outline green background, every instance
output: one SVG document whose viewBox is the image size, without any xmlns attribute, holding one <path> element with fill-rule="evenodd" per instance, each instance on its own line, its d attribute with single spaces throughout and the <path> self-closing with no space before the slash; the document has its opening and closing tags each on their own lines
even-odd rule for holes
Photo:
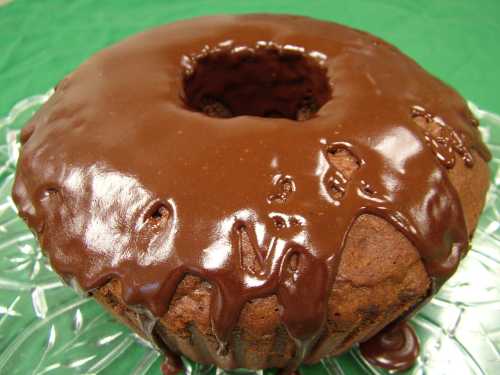
<svg viewBox="0 0 500 375">
<path fill-rule="evenodd" d="M 180 19 L 204 14 L 254 12 L 281 12 L 301 14 L 335 21 L 371 32 L 393 43 L 415 59 L 428 70 L 456 88 L 466 97 L 485 109 L 500 113 L 500 103 L 497 92 L 500 85 L 500 0 L 481 1 L 459 0 L 411 1 L 389 0 L 381 1 L 359 0 L 353 1 L 315 0 L 264 0 L 248 1 L 226 0 L 221 1 L 205 0 L 167 0 L 163 1 L 123 0 L 102 1 L 96 0 L 75 1 L 55 0 L 0 0 L 9 4 L 0 7 L 0 115 L 5 115 L 9 108 L 20 99 L 46 91 L 94 52 L 129 35 L 146 28 Z"/>
</svg>

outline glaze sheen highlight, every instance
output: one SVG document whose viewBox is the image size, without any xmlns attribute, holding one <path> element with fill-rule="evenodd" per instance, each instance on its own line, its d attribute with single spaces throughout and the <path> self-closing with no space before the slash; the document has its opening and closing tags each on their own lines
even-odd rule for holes
<svg viewBox="0 0 500 375">
<path fill-rule="evenodd" d="M 141 305 L 157 317 L 164 316 L 179 281 L 187 274 L 197 275 L 215 286 L 210 309 L 213 330 L 223 350 L 246 301 L 275 294 L 281 306 L 281 319 L 296 344 L 296 355 L 288 369 L 296 368 L 318 343 L 325 324 L 328 295 L 335 277 L 346 236 L 356 218 L 366 213 L 381 217 L 398 229 L 416 246 L 436 290 L 456 269 L 468 246 L 467 229 L 458 196 L 446 173 L 458 161 L 473 165 L 472 149 L 487 160 L 490 156 L 480 138 L 477 123 L 461 97 L 392 46 L 371 35 L 335 24 L 294 16 L 244 15 L 208 17 L 179 22 L 146 32 L 97 53 L 59 84 L 55 93 L 26 126 L 20 136 L 23 144 L 13 194 L 19 213 L 36 234 L 54 269 L 67 280 L 74 279 L 85 290 L 90 291 L 115 278 L 121 281 L 124 300 L 130 305 Z M 184 82 L 191 73 L 187 62 L 202 51 L 225 47 L 223 53 L 250 51 L 260 44 L 272 45 L 279 55 L 290 53 L 284 46 L 296 46 L 302 55 L 315 60 L 327 74 L 330 94 L 321 98 L 322 107 L 305 121 L 297 121 L 293 111 L 279 118 L 253 116 L 211 117 L 187 107 Z M 249 237 L 259 267 L 248 267 L 241 257 L 242 236 Z M 351 169 L 340 168 L 335 157 L 344 154 L 355 160 Z M 207 90 L 222 82 L 204 79 L 203 88 Z M 439 129 L 425 129 L 439 117 Z"/>
</svg>

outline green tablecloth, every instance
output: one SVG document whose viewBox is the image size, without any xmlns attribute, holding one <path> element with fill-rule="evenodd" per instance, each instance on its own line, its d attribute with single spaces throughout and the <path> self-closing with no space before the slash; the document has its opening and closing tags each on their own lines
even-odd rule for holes
<svg viewBox="0 0 500 375">
<path fill-rule="evenodd" d="M 54 0 L 0 0 L 0 20 L 0 116 L 5 114 L 12 105 L 24 97 L 44 92 L 96 51 L 127 36 L 149 27 L 203 14 L 254 12 L 283 12 L 301 14 L 335 21 L 371 32 L 393 43 L 415 59 L 428 70 L 456 88 L 466 97 L 487 110 L 500 112 L 500 100 L 497 93 L 500 81 L 500 0 L 481 1 L 461 0 L 412 1 L 394 0 L 375 1 L 365 0 L 346 1 L 324 0 L 256 0 L 252 1 L 178 0 L 153 1 L 137 0 L 116 0 L 106 1 L 94 0 L 76 1 Z"/>
</svg>

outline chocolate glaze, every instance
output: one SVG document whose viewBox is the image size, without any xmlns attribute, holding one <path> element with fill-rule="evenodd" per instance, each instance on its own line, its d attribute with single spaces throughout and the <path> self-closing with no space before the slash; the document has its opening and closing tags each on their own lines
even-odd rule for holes
<svg viewBox="0 0 500 375">
<path fill-rule="evenodd" d="M 54 269 L 66 279 L 74 278 L 85 290 L 97 288 L 112 278 L 121 280 L 124 300 L 131 305 L 142 305 L 158 317 L 164 315 L 179 282 L 187 272 L 204 278 L 214 286 L 211 310 L 212 328 L 223 349 L 246 301 L 276 293 L 282 309 L 282 320 L 297 345 L 296 356 L 288 370 L 293 370 L 313 348 L 324 328 L 328 296 L 337 271 L 345 237 L 357 216 L 367 213 L 382 217 L 396 227 L 415 245 L 436 288 L 454 272 L 469 243 L 461 204 L 445 170 L 455 164 L 455 151 L 471 166 L 473 148 L 485 159 L 490 158 L 473 118 L 462 98 L 451 88 L 429 74 L 395 48 L 374 36 L 339 25 L 296 16 L 243 15 L 208 17 L 174 23 L 138 35 L 94 55 L 61 83 L 52 97 L 23 129 L 21 154 L 13 194 L 21 216 L 35 232 Z M 328 155 L 345 150 L 358 160 L 358 167 L 347 180 Z M 259 271 L 243 266 L 241 250 L 241 231 L 247 231 L 260 265 Z M 423 130 L 415 119 L 424 112 L 439 117 L 443 133 Z M 215 118 L 199 112 L 215 102 Z M 311 112 L 305 117 L 298 115 L 306 102 Z M 244 94 L 251 79 L 260 83 Z M 251 78 L 240 79 L 243 70 Z M 240 99 L 227 94 L 231 89 Z M 278 75 L 266 77 L 272 69 Z"/>
<path fill-rule="evenodd" d="M 360 349 L 362 354 L 371 364 L 391 370 L 402 371 L 411 368 L 419 354 L 419 342 L 412 328 L 405 322 L 400 322 L 397 324 L 388 326 L 382 332 L 360 345 Z"/>
</svg>

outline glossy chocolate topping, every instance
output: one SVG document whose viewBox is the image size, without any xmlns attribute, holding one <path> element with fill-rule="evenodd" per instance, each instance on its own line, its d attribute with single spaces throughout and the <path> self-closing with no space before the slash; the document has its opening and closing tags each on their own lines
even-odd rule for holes
<svg viewBox="0 0 500 375">
<path fill-rule="evenodd" d="M 374 365 L 392 370 L 401 371 L 408 369 L 414 364 L 419 352 L 419 342 L 412 328 L 405 322 L 400 323 L 386 327 L 382 332 L 360 345 L 361 352 L 366 359 Z"/>
<path fill-rule="evenodd" d="M 223 347 L 236 323 L 242 306 L 251 299 L 276 294 L 281 306 L 282 321 L 297 344 L 296 364 L 309 353 L 324 328 L 328 297 L 349 228 L 359 215 L 369 213 L 386 219 L 415 245 L 436 288 L 454 272 L 469 243 L 461 205 L 446 171 L 457 162 L 474 163 L 472 149 L 486 159 L 490 156 L 480 139 L 477 124 L 463 99 L 451 88 L 429 74 L 395 48 L 374 36 L 342 26 L 301 17 L 270 15 L 245 15 L 208 17 L 174 23 L 138 35 L 94 55 L 66 79 L 22 132 L 22 149 L 13 195 L 21 215 L 37 235 L 55 270 L 67 279 L 75 278 L 84 290 L 97 288 L 113 277 L 121 280 L 124 300 L 131 305 L 142 305 L 158 316 L 164 315 L 178 283 L 187 272 L 202 277 L 214 286 L 211 311 L 212 328 Z M 242 236 L 250 238 L 259 267 L 248 267 L 242 258 Z M 356 162 L 348 170 L 335 160 L 343 154 Z"/>
</svg>

